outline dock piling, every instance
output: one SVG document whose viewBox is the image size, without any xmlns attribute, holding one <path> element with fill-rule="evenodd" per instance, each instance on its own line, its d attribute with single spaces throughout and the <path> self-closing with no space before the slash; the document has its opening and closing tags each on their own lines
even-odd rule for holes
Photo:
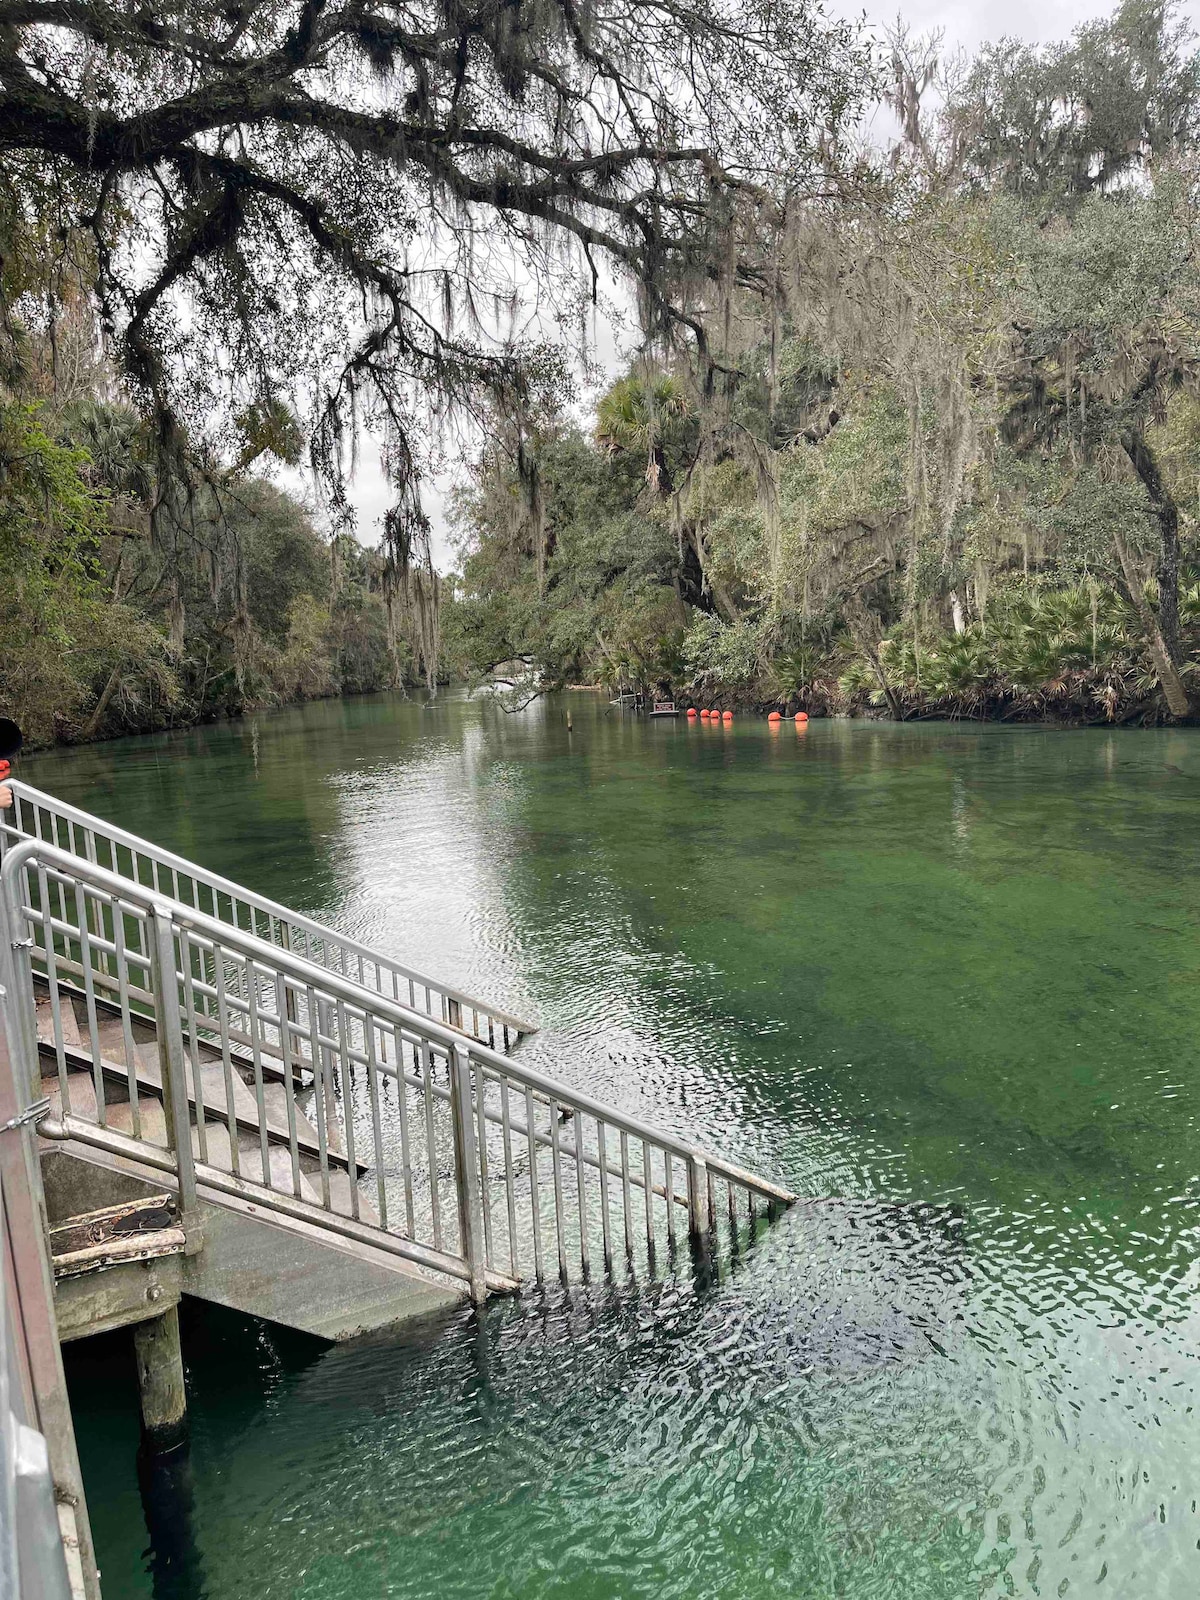
<svg viewBox="0 0 1200 1600">
<path fill-rule="evenodd" d="M 136 1324 L 133 1330 L 145 1448 L 156 1454 L 164 1454 L 179 1449 L 187 1440 L 186 1398 L 177 1307 L 173 1306 L 161 1315 Z"/>
</svg>

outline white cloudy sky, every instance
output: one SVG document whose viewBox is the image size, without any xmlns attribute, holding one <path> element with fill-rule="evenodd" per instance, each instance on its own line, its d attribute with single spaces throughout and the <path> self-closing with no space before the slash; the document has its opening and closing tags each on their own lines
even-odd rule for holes
<svg viewBox="0 0 1200 1600">
<path fill-rule="evenodd" d="M 873 0 L 865 5 L 847 0 L 825 0 L 828 11 L 853 19 L 865 15 L 869 27 L 884 29 L 901 9 L 907 22 L 918 34 L 942 29 L 948 52 L 960 47 L 970 51 L 984 41 L 1006 35 L 1040 42 L 1067 36 L 1078 23 L 1114 10 L 1116 0 L 953 0 L 906 0 L 902 7 Z M 370 546 L 378 542 L 381 519 L 389 503 L 387 486 L 379 467 L 377 453 L 369 441 L 360 441 L 360 462 L 350 494 L 357 512 L 359 539 Z M 444 500 L 455 479 L 456 463 L 451 459 L 440 478 L 426 487 L 425 500 L 435 528 L 435 560 L 443 570 L 452 564 L 444 520 Z M 1186 9 L 1200 20 L 1200 0 L 1191 0 Z M 612 338 L 605 338 L 601 347 L 613 348 Z"/>
</svg>

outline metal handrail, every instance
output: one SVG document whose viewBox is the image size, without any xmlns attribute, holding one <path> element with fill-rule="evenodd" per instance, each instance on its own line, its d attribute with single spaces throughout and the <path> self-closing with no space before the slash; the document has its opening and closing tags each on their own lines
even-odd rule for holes
<svg viewBox="0 0 1200 1600">
<path fill-rule="evenodd" d="M 125 1075 L 131 1108 L 143 1093 L 132 1030 L 154 1018 L 169 1146 L 142 1143 L 149 1163 L 177 1173 L 185 1225 L 200 1185 L 219 1193 L 235 1193 L 462 1278 L 479 1299 L 490 1289 L 514 1287 L 520 1278 L 517 1173 L 523 1147 L 536 1275 L 543 1276 L 542 1225 L 552 1228 L 560 1275 L 566 1282 L 574 1255 L 587 1275 L 590 1238 L 598 1223 L 606 1268 L 613 1265 L 612 1202 L 619 1189 L 626 1254 L 633 1254 L 633 1198 L 636 1191 L 651 1270 L 661 1220 L 675 1245 L 675 1205 L 686 1206 L 688 1236 L 701 1245 L 717 1228 L 715 1184 L 726 1185 L 732 1239 L 740 1196 L 752 1225 L 755 1202 L 782 1207 L 795 1199 L 789 1191 L 522 1063 L 403 1002 L 365 988 L 333 970 L 43 840 L 28 838 L 8 849 L 0 877 L 8 926 L 40 930 L 42 940 L 18 940 L 27 984 L 23 1038 L 31 1082 L 38 1074 L 33 1008 L 33 956 L 44 964 L 54 1015 L 62 971 L 82 979 L 97 1109 L 95 1123 L 71 1113 L 68 1056 L 57 1020 L 54 1040 L 63 1104 L 54 1131 L 127 1154 L 138 1146 L 140 1112 L 131 1112 L 132 1132 L 107 1127 L 104 1074 Z M 241 1172 L 235 1126 L 235 1076 L 252 1072 L 262 1160 L 262 1183 Z M 322 1195 L 304 1195 L 292 1089 L 297 1077 L 312 1096 Z M 206 1146 L 212 1132 L 200 1048 L 206 1041 L 213 1054 L 207 1065 L 223 1075 L 231 1171 L 220 1170 Z M 402 1232 L 389 1224 L 384 1149 L 399 1139 L 406 1222 Z M 380 1218 L 362 1219 L 355 1145 L 361 1138 L 373 1157 Z M 124 1064 L 104 1060 L 97 989 L 106 989 L 122 1030 Z M 342 1137 L 349 1174 L 349 1217 L 331 1201 L 329 1150 Z M 271 1074 L 285 1082 L 288 1126 L 269 1126 L 264 1083 Z M 445 1149 L 451 1143 L 455 1241 L 439 1213 Z M 428 1176 L 431 1237 L 420 1238 L 413 1193 L 416 1174 Z M 292 1182 L 280 1181 L 269 1159 L 269 1141 L 286 1139 Z M 549 1149 L 553 1189 L 543 1192 L 536 1162 Z M 385 1115 L 384 1080 L 397 1086 L 393 1126 Z M 422 1126 L 410 1133 L 407 1108 L 411 1098 Z"/>
<path fill-rule="evenodd" d="M 339 971 L 373 992 L 387 994 L 381 983 L 385 972 L 391 980 L 392 998 L 399 998 L 399 985 L 408 985 L 410 1005 L 432 1016 L 436 997 L 442 1021 L 474 1038 L 493 1044 L 498 1036 L 505 1048 L 536 1032 L 536 1026 L 479 1000 L 450 985 L 433 981 L 390 957 L 274 900 L 263 896 L 22 781 L 7 780 L 14 797 L 13 823 L 0 812 L 0 854 L 8 840 L 44 839 L 40 812 L 65 825 L 71 854 L 97 864 L 96 840 L 103 840 L 109 848 L 112 871 L 131 882 L 142 883 L 137 874 L 137 857 L 143 857 L 153 866 L 154 889 L 162 894 L 161 871 L 172 874 L 175 892 L 167 891 L 168 897 L 183 905 L 188 904 L 179 890 L 181 878 L 192 880 L 193 896 L 201 885 L 211 896 L 214 916 L 225 926 L 240 927 L 238 907 L 245 907 L 250 914 L 251 933 L 258 933 L 258 918 L 265 918 L 272 945 L 279 930 L 278 948 L 291 948 L 299 936 L 309 954 L 317 944 L 326 958 L 318 964 L 327 971 Z M 130 853 L 131 875 L 121 873 L 117 850 Z M 220 897 L 229 901 L 230 919 L 220 917 Z M 82 830 L 84 850 L 74 849 L 75 830 Z M 24 808 L 32 810 L 32 828 L 23 825 Z M 62 848 L 58 827 L 47 842 Z M 425 991 L 426 1007 L 418 1007 L 418 990 Z M 329 964 L 334 954 L 340 959 L 340 969 Z M 368 981 L 373 968 L 375 982 Z"/>
</svg>

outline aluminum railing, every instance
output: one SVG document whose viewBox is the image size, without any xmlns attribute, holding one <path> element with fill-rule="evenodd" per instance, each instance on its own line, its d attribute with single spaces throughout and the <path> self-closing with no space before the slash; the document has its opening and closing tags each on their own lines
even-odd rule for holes
<svg viewBox="0 0 1200 1600">
<path fill-rule="evenodd" d="M 72 1600 L 46 1438 L 28 1419 L 21 1395 L 22 1381 L 18 1343 L 26 1334 L 16 1281 L 7 1250 L 0 1250 L 0 1600 Z M 7 1238 L 8 1220 L 3 1179 L 0 1174 L 0 1238 Z"/>
<path fill-rule="evenodd" d="M 20 838 L 40 838 L 79 857 L 285 949 L 289 949 L 317 965 L 429 1015 L 483 1043 L 506 1051 L 535 1030 L 535 1026 L 475 999 L 449 985 L 437 983 L 385 955 L 276 902 L 255 893 L 97 817 L 19 781 L 8 780 L 15 800 L 11 812 L 0 813 L 0 853 Z"/>
<path fill-rule="evenodd" d="M 185 1228 L 203 1189 L 211 1196 L 233 1195 L 382 1248 L 466 1281 L 474 1297 L 556 1275 L 564 1282 L 601 1270 L 655 1274 L 684 1240 L 703 1252 L 743 1250 L 765 1213 L 794 1199 L 788 1191 L 626 1115 L 400 1002 L 206 913 L 40 840 L 27 839 L 9 847 L 2 869 L 3 901 L 23 997 L 20 1035 L 32 1083 L 44 1064 L 57 1089 L 57 1109 L 39 1131 L 134 1157 L 177 1178 Z M 41 1039 L 35 1023 L 35 979 L 44 999 Z"/>
</svg>

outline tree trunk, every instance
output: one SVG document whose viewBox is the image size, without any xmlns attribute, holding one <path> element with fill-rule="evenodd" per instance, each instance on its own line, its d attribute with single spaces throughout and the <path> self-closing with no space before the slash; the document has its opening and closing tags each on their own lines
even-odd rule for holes
<svg viewBox="0 0 1200 1600">
<path fill-rule="evenodd" d="M 168 619 L 169 645 L 173 656 L 177 659 L 182 658 L 185 641 L 186 617 L 181 584 L 177 573 L 172 576 L 169 594 L 167 615 Z"/>
<path fill-rule="evenodd" d="M 668 499 L 674 492 L 674 481 L 667 462 L 665 451 L 661 443 L 656 441 L 651 444 L 648 455 L 646 474 L 646 481 L 652 492 L 657 498 Z"/>
<path fill-rule="evenodd" d="M 727 591 L 705 571 L 699 533 L 691 523 L 685 525 L 685 533 L 689 544 L 694 552 L 698 568 L 712 598 L 713 608 L 729 623 L 736 623 L 739 619 L 739 613 Z"/>
<path fill-rule="evenodd" d="M 684 522 L 678 506 L 675 513 L 680 516 L 685 543 L 684 571 L 681 576 L 680 589 L 681 597 L 703 610 L 713 610 L 727 622 L 736 623 L 740 616 L 730 596 L 723 586 L 713 581 L 705 571 L 700 537 L 694 525 Z M 651 444 L 648 454 L 646 481 L 653 494 L 660 500 L 668 500 L 676 489 L 662 444 L 656 441 Z M 706 603 L 705 586 L 712 602 Z"/>
<path fill-rule="evenodd" d="M 857 644 L 866 657 L 878 681 L 893 720 L 904 721 L 903 707 L 898 696 L 888 680 L 877 645 L 877 624 L 859 595 L 848 596 L 844 608 L 844 615 Z"/>
<path fill-rule="evenodd" d="M 1175 716 L 1187 716 L 1190 712 L 1190 703 L 1180 675 L 1183 660 L 1179 613 L 1179 582 L 1180 552 L 1178 508 L 1162 476 L 1159 464 L 1140 428 L 1129 428 L 1122 436 L 1122 446 L 1147 492 L 1159 527 L 1160 549 L 1156 567 L 1158 590 L 1158 611 L 1154 633 L 1169 666 L 1170 686 L 1167 676 L 1160 673 L 1169 706 Z M 1124 572 L 1127 552 L 1123 553 L 1119 541 L 1118 550 Z M 1141 587 L 1131 597 L 1140 608 Z"/>
<path fill-rule="evenodd" d="M 903 707 L 895 691 L 890 684 L 877 649 L 873 643 L 864 643 L 862 645 L 882 690 L 892 719 L 898 722 L 904 720 Z"/>
<path fill-rule="evenodd" d="M 113 696 L 120 683 L 122 663 L 118 662 L 113 668 L 104 688 L 80 736 L 83 743 L 92 740 L 96 735 Z"/>
<path fill-rule="evenodd" d="M 681 600 L 701 610 L 721 616 L 726 622 L 733 623 L 739 621 L 739 613 L 727 591 L 706 574 L 701 553 L 699 536 L 693 526 L 685 523 L 682 529 L 682 561 L 676 587 Z"/>
<path fill-rule="evenodd" d="M 1143 582 L 1123 538 L 1118 532 L 1114 532 L 1114 543 L 1130 599 L 1139 616 L 1169 709 L 1175 717 L 1188 717 L 1191 711 L 1189 698 L 1176 664 L 1171 655 L 1157 616 L 1146 600 Z"/>
</svg>

